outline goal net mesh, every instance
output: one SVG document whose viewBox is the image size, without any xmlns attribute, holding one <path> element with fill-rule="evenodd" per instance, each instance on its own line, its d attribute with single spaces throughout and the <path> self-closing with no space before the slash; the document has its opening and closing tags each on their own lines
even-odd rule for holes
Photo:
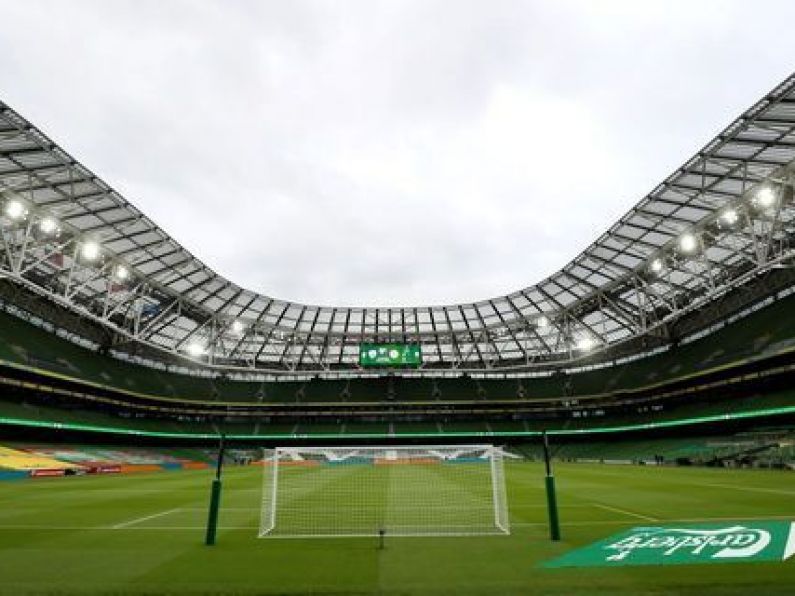
<svg viewBox="0 0 795 596">
<path fill-rule="evenodd" d="M 263 484 L 260 537 L 301 537 L 388 536 L 459 536 L 510 533 L 506 499 L 502 450 L 490 445 L 462 446 L 315 447 L 284 447 L 265 451 L 263 461 Z"/>
</svg>

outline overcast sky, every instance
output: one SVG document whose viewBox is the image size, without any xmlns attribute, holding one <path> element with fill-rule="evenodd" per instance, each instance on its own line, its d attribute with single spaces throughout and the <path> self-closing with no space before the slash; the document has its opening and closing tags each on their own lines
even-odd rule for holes
<svg viewBox="0 0 795 596">
<path fill-rule="evenodd" d="M 739 114 L 794 70 L 794 2 L 664 2 L 399 1 L 93 1 L 0 0 L 0 97 L 126 197 L 208 265 L 243 286 L 279 298 L 332 305 L 408 305 L 467 301 L 495 296 L 532 284 L 563 266 Z"/>
</svg>

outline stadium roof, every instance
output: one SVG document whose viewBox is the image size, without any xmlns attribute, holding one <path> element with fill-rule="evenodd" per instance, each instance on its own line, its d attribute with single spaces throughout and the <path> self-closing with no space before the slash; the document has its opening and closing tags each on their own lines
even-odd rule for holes
<svg viewBox="0 0 795 596">
<path fill-rule="evenodd" d="M 479 370 L 575 362 L 583 356 L 662 329 L 668 323 L 791 259 L 795 207 L 792 200 L 795 151 L 795 74 L 771 91 L 677 169 L 570 263 L 546 279 L 503 296 L 454 305 L 382 308 L 317 306 L 291 302 L 250 291 L 215 273 L 108 185 L 7 105 L 0 102 L 0 273 L 111 329 L 117 335 L 221 367 L 276 371 L 320 371 L 357 368 L 361 341 L 422 343 L 424 367 Z"/>
</svg>

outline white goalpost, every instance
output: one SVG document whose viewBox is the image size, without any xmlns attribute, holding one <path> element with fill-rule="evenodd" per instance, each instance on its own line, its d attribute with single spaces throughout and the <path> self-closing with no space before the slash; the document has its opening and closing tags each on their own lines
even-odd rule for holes
<svg viewBox="0 0 795 596">
<path fill-rule="evenodd" d="M 263 459 L 263 487 L 259 537 L 281 537 L 438 536 L 500 535 L 510 533 L 503 464 L 503 450 L 491 445 L 425 446 L 281 447 L 265 451 Z"/>
</svg>

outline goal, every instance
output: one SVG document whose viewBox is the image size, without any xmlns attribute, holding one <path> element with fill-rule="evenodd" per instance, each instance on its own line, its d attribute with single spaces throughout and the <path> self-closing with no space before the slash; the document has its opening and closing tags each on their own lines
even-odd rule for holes
<svg viewBox="0 0 795 596">
<path fill-rule="evenodd" d="M 489 445 L 447 445 L 443 446 L 284 447 L 265 451 L 263 462 L 263 492 L 259 537 L 434 536 L 498 535 L 510 533 L 505 487 L 502 449 Z"/>
</svg>

